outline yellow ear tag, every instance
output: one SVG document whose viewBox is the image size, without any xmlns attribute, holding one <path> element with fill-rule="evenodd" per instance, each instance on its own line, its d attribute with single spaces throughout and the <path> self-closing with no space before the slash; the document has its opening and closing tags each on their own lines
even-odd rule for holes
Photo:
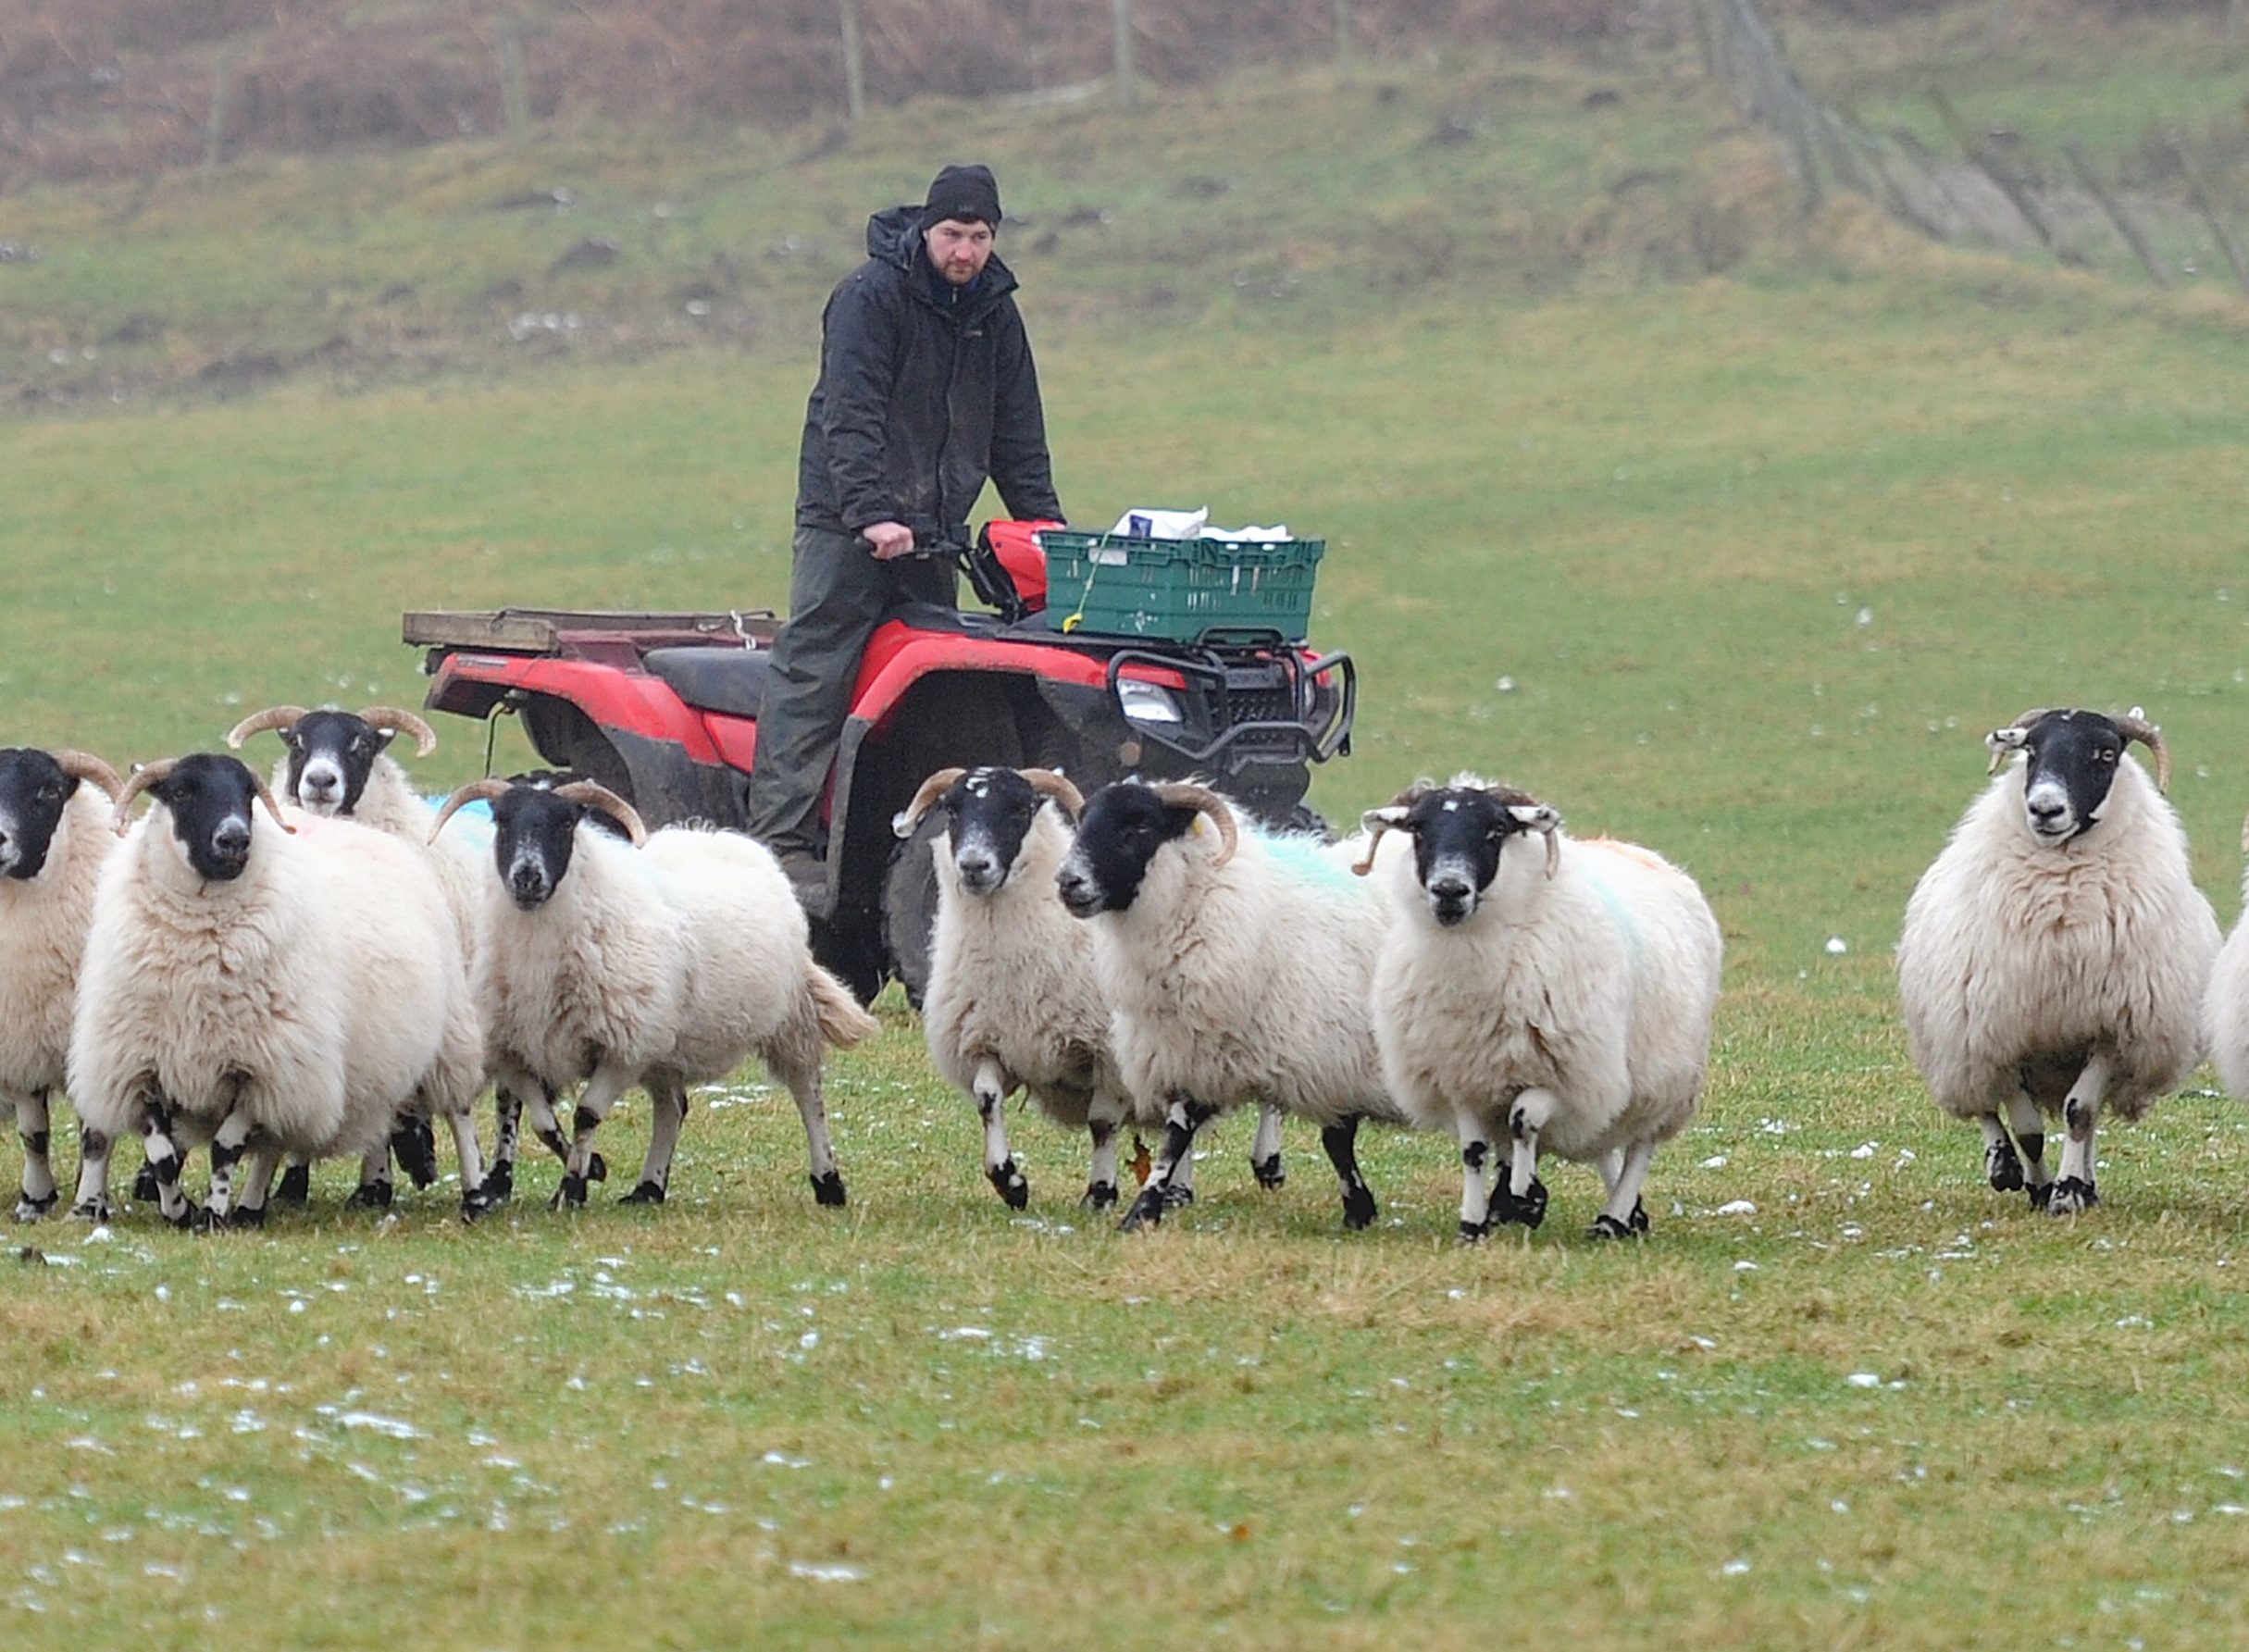
<svg viewBox="0 0 2249 1652">
<path fill-rule="evenodd" d="M 1065 635 L 1078 629 L 1082 622 L 1083 616 L 1082 611 L 1067 616 L 1062 622 L 1061 629 Z"/>
</svg>

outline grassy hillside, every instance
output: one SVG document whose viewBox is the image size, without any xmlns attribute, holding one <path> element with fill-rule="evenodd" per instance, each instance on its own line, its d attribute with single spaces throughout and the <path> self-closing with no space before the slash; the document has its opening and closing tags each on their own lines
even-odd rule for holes
<svg viewBox="0 0 2249 1652">
<path fill-rule="evenodd" d="M 138 1211 L 104 1236 L 41 1227 L 0 1306 L 0 1587 L 14 1645 L 75 1646 L 146 1636 L 304 1646 L 595 1644 L 832 1643 L 1463 1645 L 1502 1636 L 1612 1646 L 2232 1646 L 2249 1602 L 2243 1113 L 2202 1079 L 2140 1125 L 2105 1132 L 2102 1211 L 2056 1223 L 1984 1189 L 1973 1134 L 1938 1123 L 1903 1051 L 1887 960 L 1907 889 L 1982 776 L 1982 732 L 2033 704 L 2143 705 L 2170 737 L 2200 882 L 2230 922 L 2249 783 L 2249 596 L 2239 528 L 2249 309 L 2212 290 L 2168 295 L 1920 245 L 1846 210 L 1799 228 L 1772 163 L 1672 72 L 1460 63 L 1397 91 L 1274 79 L 1120 130 L 1094 113 L 956 113 L 941 153 L 996 157 L 1044 371 L 1064 500 L 1087 520 L 1166 502 L 1325 533 L 1318 635 L 1361 658 L 1367 688 L 1356 755 L 1321 776 L 1315 801 L 1342 819 L 1421 774 L 1471 767 L 1532 786 L 1583 832 L 1631 835 L 1687 863 L 1721 913 L 1730 958 L 1704 1117 L 1658 1159 L 1646 1243 L 1592 1248 L 1593 1178 L 1560 1168 L 1548 1227 L 1459 1249 L 1450 1147 L 1385 1136 L 1367 1156 L 1384 1222 L 1348 1237 L 1310 1134 L 1291 1133 L 1289 1186 L 1256 1192 L 1238 1121 L 1218 1133 L 1192 1212 L 1132 1243 L 1073 1209 L 1079 1148 L 1025 1119 L 1033 1207 L 1012 1219 L 980 1179 L 973 1110 L 933 1079 L 909 1012 L 832 1068 L 830 1107 L 852 1206 L 814 1210 L 787 1100 L 748 1075 L 698 1102 L 666 1209 L 549 1214 L 541 1166 L 516 1209 L 465 1232 L 441 1189 L 378 1225 L 341 1210 L 342 1173 L 264 1236 L 188 1242 Z M 815 307 L 865 206 L 914 192 L 934 157 L 921 109 L 834 155 L 626 138 L 515 155 L 469 147 L 383 165 L 260 166 L 209 187 L 25 200 L 43 261 L 0 267 L 0 328 L 77 350 L 116 317 L 162 314 L 154 336 L 55 366 L 44 408 L 0 422 L 4 735 L 143 758 L 210 743 L 249 703 L 412 695 L 399 609 L 503 601 L 711 604 L 777 598 Z M 314 349 L 324 313 L 348 343 L 261 385 L 203 365 Z M 673 283 L 724 254 L 739 273 L 699 317 Z M 480 769 L 478 734 L 456 728 L 426 770 L 434 786 Z M 608 269 L 541 273 L 589 232 L 619 241 Z M 579 329 L 510 341 L 504 320 L 570 306 Z M 489 210 L 498 197 L 562 182 L 572 208 Z M 627 1164 L 646 1126 L 638 1099 L 603 1133 Z M 400 281 L 398 345 L 366 346 Z"/>
</svg>

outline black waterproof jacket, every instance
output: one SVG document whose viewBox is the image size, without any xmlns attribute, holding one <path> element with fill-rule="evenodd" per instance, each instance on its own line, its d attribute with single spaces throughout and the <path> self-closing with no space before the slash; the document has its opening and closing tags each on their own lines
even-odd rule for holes
<svg viewBox="0 0 2249 1652">
<path fill-rule="evenodd" d="M 1017 518 L 1062 518 L 1053 486 L 1033 357 L 1013 300 L 1016 279 L 995 255 L 973 287 L 953 290 L 933 268 L 924 250 L 915 205 L 878 213 L 868 221 L 868 260 L 835 288 L 823 316 L 822 372 L 810 398 L 802 440 L 796 520 L 800 525 L 851 533 L 885 519 L 907 523 L 919 532 L 964 525 L 988 478 L 995 482 L 1007 510 Z"/>
</svg>

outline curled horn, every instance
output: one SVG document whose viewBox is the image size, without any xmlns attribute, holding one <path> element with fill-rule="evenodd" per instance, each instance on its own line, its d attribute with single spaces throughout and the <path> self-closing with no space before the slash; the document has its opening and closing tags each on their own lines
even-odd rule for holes
<svg viewBox="0 0 2249 1652">
<path fill-rule="evenodd" d="M 1380 840 L 1385 833 L 1393 828 L 1391 822 L 1382 816 L 1385 812 L 1409 808 L 1430 789 L 1434 783 L 1426 779 L 1418 779 L 1398 793 L 1381 810 L 1371 810 L 1362 814 L 1361 824 L 1370 836 L 1362 857 L 1351 864 L 1354 874 L 1363 877 L 1372 872 Z"/>
<path fill-rule="evenodd" d="M 226 737 L 226 743 L 230 750 L 238 750 L 255 734 L 273 729 L 288 730 L 307 714 L 306 708 L 293 705 L 280 705 L 267 708 L 244 718 L 232 728 Z"/>
<path fill-rule="evenodd" d="M 412 713 L 397 708 L 379 705 L 365 708 L 356 714 L 370 727 L 412 735 L 416 743 L 416 755 L 426 757 L 435 751 L 438 743 L 437 734 L 424 720 Z"/>
<path fill-rule="evenodd" d="M 450 795 L 441 808 L 429 831 L 429 841 L 434 842 L 447 821 L 461 808 L 473 801 L 498 799 L 510 789 L 509 782 L 496 777 L 488 776 L 466 784 Z"/>
<path fill-rule="evenodd" d="M 1559 858 L 1559 818 L 1550 808 L 1530 793 L 1510 786 L 1499 785 L 1489 789 L 1490 792 L 1502 805 L 1510 809 L 1530 808 L 1545 811 L 1551 823 L 1532 827 L 1544 834 L 1546 853 L 1545 876 L 1549 881 L 1558 874 Z"/>
<path fill-rule="evenodd" d="M 625 828 L 631 842 L 637 847 L 645 844 L 648 835 L 644 822 L 633 807 L 615 792 L 592 781 L 578 780 L 555 788 L 553 796 L 596 809 L 608 815 Z"/>
<path fill-rule="evenodd" d="M 2136 739 L 2146 745 L 2154 754 L 2157 767 L 2156 782 L 2160 792 L 2168 793 L 2170 766 L 2169 755 L 2157 727 L 2136 714 L 2116 716 L 2112 721 L 2129 741 Z"/>
<path fill-rule="evenodd" d="M 1086 801 L 1081 792 L 1060 770 L 1032 768 L 1020 772 L 1035 792 L 1052 800 L 1067 817 L 1074 823 L 1082 814 Z"/>
<path fill-rule="evenodd" d="M 116 830 L 119 837 L 125 836 L 130 825 L 129 811 L 132 801 L 145 789 L 165 779 L 176 765 L 177 760 L 164 760 L 137 767 L 116 796 Z"/>
<path fill-rule="evenodd" d="M 1169 807 L 1190 807 L 1210 817 L 1219 833 L 1223 849 L 1211 864 L 1222 865 L 1231 859 L 1238 845 L 1238 830 L 1231 806 L 1224 797 L 1210 789 L 1194 784 L 1174 782 L 1157 785 L 1152 789 L 1160 801 Z"/>
<path fill-rule="evenodd" d="M 2051 708 L 2032 708 L 2006 727 L 2011 729 L 2026 729 L 2051 714 Z M 1994 742 L 1991 761 L 1987 770 L 1987 774 L 1996 774 L 2007 759 L 2017 748 Z"/>
<path fill-rule="evenodd" d="M 124 784 L 112 766 L 94 754 L 73 749 L 61 749 L 53 753 L 54 759 L 65 773 L 100 787 L 116 803 L 120 798 Z"/>
<path fill-rule="evenodd" d="M 252 772 L 252 779 L 256 794 L 272 818 L 284 833 L 294 835 L 298 828 L 284 816 L 281 808 L 263 778 Z"/>
<path fill-rule="evenodd" d="M 937 800 L 967 773 L 965 768 L 956 766 L 939 770 L 926 778 L 906 808 L 894 816 L 892 826 L 894 835 L 901 839 L 910 838 Z"/>
</svg>

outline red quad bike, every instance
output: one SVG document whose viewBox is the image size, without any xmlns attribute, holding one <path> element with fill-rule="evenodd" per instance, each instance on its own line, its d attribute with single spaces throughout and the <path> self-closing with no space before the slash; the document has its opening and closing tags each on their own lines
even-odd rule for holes
<svg viewBox="0 0 2249 1652">
<path fill-rule="evenodd" d="M 917 1004 L 926 985 L 937 888 L 927 845 L 941 825 L 934 816 L 902 845 L 890 826 L 926 776 L 943 766 L 1059 766 L 1086 792 L 1131 773 L 1160 779 L 1202 776 L 1270 823 L 1303 822 L 1310 765 L 1348 751 L 1358 691 L 1348 654 L 1316 652 L 1300 641 L 1319 543 L 1304 542 L 1276 561 L 1266 550 L 1071 534 L 1055 525 L 992 522 L 971 547 L 964 529 L 932 539 L 928 553 L 956 558 L 992 613 L 916 604 L 896 608 L 876 629 L 863 659 L 825 804 L 829 843 L 826 886 L 806 897 L 818 957 L 865 1000 L 894 975 Z M 427 649 L 428 708 L 479 719 L 516 714 L 541 759 L 623 795 L 654 826 L 686 820 L 740 829 L 777 621 L 772 612 L 627 613 L 511 609 L 405 615 L 404 641 Z M 1156 586 L 1100 594 L 1151 556 Z M 1049 552 L 1055 555 L 1054 609 L 1047 608 Z"/>
</svg>

